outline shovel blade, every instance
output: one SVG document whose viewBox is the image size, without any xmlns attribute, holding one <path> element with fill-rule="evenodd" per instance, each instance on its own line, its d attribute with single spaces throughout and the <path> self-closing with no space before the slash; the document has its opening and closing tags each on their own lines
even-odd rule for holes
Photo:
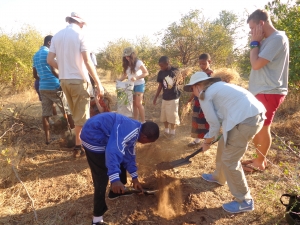
<svg viewBox="0 0 300 225">
<path fill-rule="evenodd" d="M 192 162 L 188 160 L 190 159 L 182 158 L 174 161 L 168 162 L 162 162 L 156 165 L 156 168 L 159 170 L 167 170 L 171 169 L 185 165 L 189 164 Z"/>
<path fill-rule="evenodd" d="M 74 129 L 72 130 L 65 131 L 64 135 L 64 139 L 67 147 L 70 148 L 74 147 L 76 145 L 75 136 L 76 138 L 75 131 Z"/>
</svg>

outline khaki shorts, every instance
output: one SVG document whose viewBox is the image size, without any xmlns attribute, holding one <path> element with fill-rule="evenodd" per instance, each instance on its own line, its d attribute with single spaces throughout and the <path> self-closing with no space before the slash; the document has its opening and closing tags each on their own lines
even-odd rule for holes
<svg viewBox="0 0 300 225">
<path fill-rule="evenodd" d="M 70 114 L 69 108 L 68 108 L 66 99 L 64 94 L 62 90 L 58 89 L 56 90 L 39 90 L 41 98 L 42 106 L 42 116 L 45 117 L 49 117 L 53 115 L 53 103 L 55 103 L 59 108 L 62 114 Z"/>
<path fill-rule="evenodd" d="M 161 112 L 160 121 L 163 122 L 167 122 L 171 124 L 174 124 L 179 125 L 180 123 L 179 114 L 178 116 L 179 99 L 174 99 L 176 100 L 162 100 Z"/>
<path fill-rule="evenodd" d="M 85 124 L 86 120 L 90 118 L 89 105 L 90 100 L 89 89 L 89 85 L 92 85 L 91 84 L 78 79 L 61 79 L 60 82 L 62 88 L 66 96 L 69 107 L 71 111 L 73 117 L 74 123 L 77 126 L 82 126 Z"/>
</svg>

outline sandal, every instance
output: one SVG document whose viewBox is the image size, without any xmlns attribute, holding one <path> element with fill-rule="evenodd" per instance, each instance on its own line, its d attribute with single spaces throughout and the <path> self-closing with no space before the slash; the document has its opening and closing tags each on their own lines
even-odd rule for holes
<svg viewBox="0 0 300 225">
<path fill-rule="evenodd" d="M 253 160 L 251 159 L 249 160 L 241 161 L 242 166 L 245 166 L 253 163 Z M 265 162 L 265 168 L 266 170 L 269 166 L 270 165 Z"/>
<path fill-rule="evenodd" d="M 251 164 L 247 164 L 242 166 L 244 171 L 244 172 L 249 173 L 258 172 L 262 172 L 265 171 L 257 167 L 255 167 Z"/>
<path fill-rule="evenodd" d="M 200 142 L 198 143 L 194 141 L 191 142 L 186 146 L 190 147 L 194 147 L 200 145 Z"/>
</svg>

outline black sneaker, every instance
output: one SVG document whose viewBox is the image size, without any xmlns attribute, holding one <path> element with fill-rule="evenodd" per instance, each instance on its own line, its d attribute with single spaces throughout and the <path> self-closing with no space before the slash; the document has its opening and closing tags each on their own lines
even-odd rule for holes
<svg viewBox="0 0 300 225">
<path fill-rule="evenodd" d="M 133 194 L 134 193 L 128 193 L 126 192 L 122 194 L 119 194 L 115 193 L 111 190 L 110 190 L 108 195 L 108 199 L 113 200 L 123 196 L 129 196 Z"/>
<path fill-rule="evenodd" d="M 82 146 L 80 145 L 76 145 L 73 150 L 73 157 L 76 158 L 82 157 L 85 156 L 85 152 Z"/>
</svg>

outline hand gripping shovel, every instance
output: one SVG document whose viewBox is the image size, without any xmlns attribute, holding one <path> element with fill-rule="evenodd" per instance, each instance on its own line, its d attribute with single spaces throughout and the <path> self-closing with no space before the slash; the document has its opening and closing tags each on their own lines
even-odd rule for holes
<svg viewBox="0 0 300 225">
<path fill-rule="evenodd" d="M 184 158 L 179 159 L 174 161 L 168 162 L 162 162 L 156 165 L 156 168 L 159 170 L 167 170 L 178 167 L 189 164 L 191 163 L 190 159 L 199 153 L 203 151 L 202 146 L 201 148 L 197 150 L 191 154 L 187 156 Z M 212 142 L 212 144 L 216 143 L 221 137 L 223 135 L 220 135 L 216 140 Z"/>
</svg>

